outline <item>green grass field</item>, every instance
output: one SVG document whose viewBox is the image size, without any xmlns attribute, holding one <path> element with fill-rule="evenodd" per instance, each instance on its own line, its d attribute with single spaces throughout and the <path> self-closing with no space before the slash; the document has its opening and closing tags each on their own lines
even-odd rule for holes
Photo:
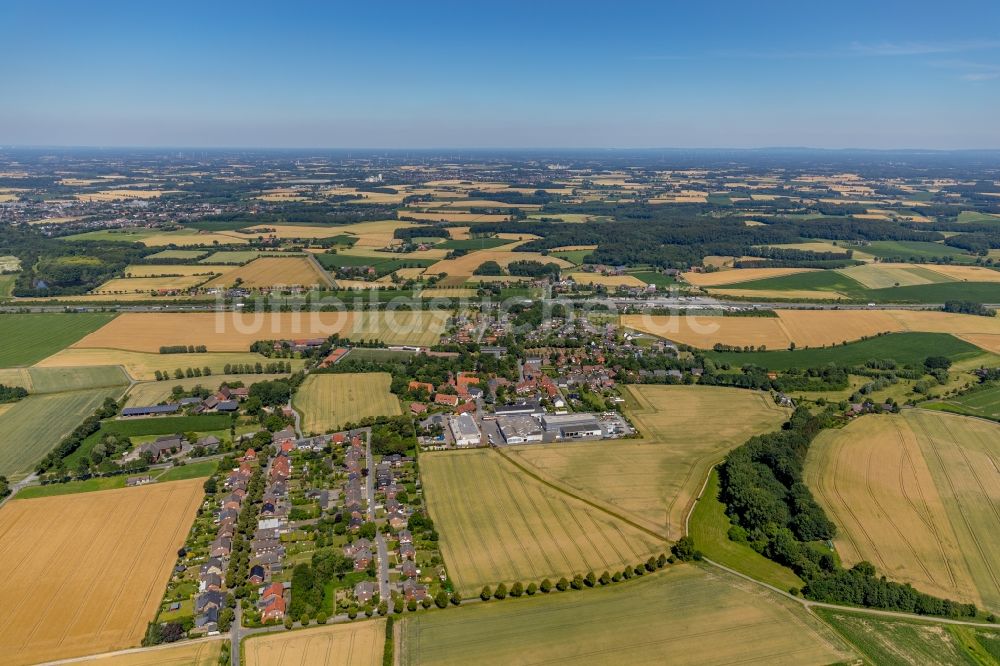
<svg viewBox="0 0 1000 666">
<path fill-rule="evenodd" d="M 648 284 L 653 284 L 659 288 L 667 288 L 677 284 L 675 280 L 669 276 L 664 274 L 651 271 L 638 271 L 629 273 L 638 279 Z"/>
<path fill-rule="evenodd" d="M 109 477 L 97 477 L 86 480 L 35 486 L 30 486 L 22 490 L 16 495 L 17 499 L 29 499 L 107 490 L 125 487 L 126 476 L 121 475 Z"/>
<path fill-rule="evenodd" d="M 0 347 L 0 368 L 31 365 L 49 356 L 70 345 L 109 322 L 116 315 L 107 313 L 90 313 L 56 314 L 44 313 L 40 314 L 0 314 L 0 339 L 3 343 Z"/>
<path fill-rule="evenodd" d="M 99 366 L 87 367 L 37 367 L 0 369 L 0 384 L 23 387 L 33 394 L 50 393 L 121 386 L 126 386 L 130 381 L 120 366 Z"/>
<path fill-rule="evenodd" d="M 175 481 L 196 478 L 208 477 L 215 473 L 220 463 L 216 460 L 208 460 L 184 465 L 172 467 L 155 478 L 159 482 Z"/>
<path fill-rule="evenodd" d="M 792 368 L 817 367 L 832 363 L 844 366 L 862 365 L 869 359 L 893 359 L 900 365 L 921 365 L 929 355 L 945 355 L 954 362 L 975 357 L 984 353 L 980 348 L 948 334 L 907 332 L 889 334 L 834 347 L 776 351 L 737 353 L 708 351 L 705 355 L 719 364 L 729 364 L 735 367 L 751 364 L 773 370 L 786 370 Z"/>
<path fill-rule="evenodd" d="M 959 262 L 973 262 L 976 258 L 962 250 L 941 243 L 921 241 L 874 241 L 862 247 L 844 246 L 848 249 L 856 249 L 863 253 L 884 259 L 923 260 L 939 257 L 950 257 Z"/>
<path fill-rule="evenodd" d="M 0 413 L 0 475 L 16 478 L 25 476 L 33 471 L 34 467 L 61 439 L 72 431 L 108 397 L 118 398 L 124 390 L 120 388 L 33 395 L 6 407 Z"/>
<path fill-rule="evenodd" d="M 183 260 L 196 261 L 206 256 L 209 252 L 205 250 L 164 250 L 151 255 L 148 255 L 143 259 L 147 262 L 161 260 Z"/>
<path fill-rule="evenodd" d="M 584 263 L 586 257 L 594 252 L 594 250 L 585 249 L 583 250 L 572 250 L 558 251 L 550 252 L 551 256 L 563 259 L 576 265 L 580 265 Z"/>
<path fill-rule="evenodd" d="M 788 275 L 736 283 L 724 286 L 728 290 L 808 290 L 838 292 L 850 298 L 863 298 L 868 291 L 860 282 L 833 270 L 825 270 L 796 273 Z"/>
<path fill-rule="evenodd" d="M 937 400 L 920 404 L 922 408 L 949 412 L 1000 421 L 1000 386 L 994 385 L 974 389 L 968 393 L 943 400 Z"/>
<path fill-rule="evenodd" d="M 814 611 L 839 634 L 856 648 L 868 663 L 880 666 L 944 665 L 961 664 L 1000 664 L 1000 629 L 978 628 L 941 624 L 927 621 L 886 618 L 817 607 Z"/>
<path fill-rule="evenodd" d="M 702 551 L 707 558 L 752 577 L 784 590 L 794 587 L 801 587 L 805 584 L 795 573 L 758 553 L 747 544 L 734 542 L 728 538 L 728 531 L 732 524 L 725 512 L 725 505 L 718 499 L 719 485 L 718 473 L 713 469 L 702 495 L 698 500 L 691 515 L 689 526 L 689 534 L 693 538 L 697 548 Z"/>
<path fill-rule="evenodd" d="M 825 664 L 848 661 L 854 654 L 836 634 L 796 604 L 731 575 L 689 565 L 679 565 L 635 580 L 592 589 L 544 594 L 408 615 L 401 628 L 400 663 L 406 666 L 417 664 L 445 665 L 476 664 L 670 664 L 674 665 L 751 663 L 770 664 Z"/>
<path fill-rule="evenodd" d="M 362 360 L 378 362 L 389 362 L 403 360 L 412 357 L 415 353 L 407 351 L 372 348 L 353 348 L 347 357 L 353 360 Z"/>
<path fill-rule="evenodd" d="M 982 213 L 977 211 L 961 211 L 957 218 L 957 222 L 962 223 L 995 223 L 1000 224 L 1000 215 L 986 213 Z"/>
<path fill-rule="evenodd" d="M 198 263 L 205 264 L 245 264 L 261 256 L 281 256 L 283 255 L 273 253 L 269 254 L 254 250 L 242 251 L 237 250 L 231 251 L 222 250 L 214 253 L 200 260 Z"/>
<path fill-rule="evenodd" d="M 229 429 L 231 422 L 231 416 L 224 414 L 205 414 L 207 415 L 142 418 L 107 421 L 102 425 L 103 432 L 112 432 L 128 436 L 161 435 L 188 432 L 206 432 Z"/>
<path fill-rule="evenodd" d="M 485 237 L 481 238 L 474 238 L 459 240 L 449 240 L 435 245 L 435 248 L 453 250 L 457 249 L 468 250 L 489 249 L 506 245 L 511 244 L 512 240 L 493 237 Z"/>
<path fill-rule="evenodd" d="M 333 431 L 350 422 L 355 422 L 368 417 L 400 415 L 401 411 L 398 398 L 389 391 L 391 376 L 387 373 L 313 374 L 306 378 L 293 399 L 293 405 L 302 415 L 302 429 L 304 433 L 320 433 Z"/>
<path fill-rule="evenodd" d="M 3 275 L 0 275 L 0 299 L 5 299 L 11 297 L 15 281 L 17 276 L 14 274 L 7 274 Z"/>
</svg>

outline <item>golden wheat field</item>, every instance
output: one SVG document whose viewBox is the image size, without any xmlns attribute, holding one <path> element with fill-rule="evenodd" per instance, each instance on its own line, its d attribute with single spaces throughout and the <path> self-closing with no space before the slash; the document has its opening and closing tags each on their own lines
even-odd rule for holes
<svg viewBox="0 0 1000 666">
<path fill-rule="evenodd" d="M 221 276 L 206 282 L 203 286 L 207 288 L 218 287 L 229 287 L 237 284 L 246 288 L 270 288 L 280 286 L 307 286 L 318 285 L 328 287 L 332 287 L 332 279 L 321 269 L 313 257 L 260 257 Z"/>
<path fill-rule="evenodd" d="M 907 410 L 899 415 L 872 415 L 859 418 L 842 429 L 823 431 L 811 446 L 805 472 L 806 481 L 839 529 L 834 545 L 846 566 L 867 559 L 883 574 L 934 595 L 969 602 L 1000 612 L 1000 455 L 1000 425 L 983 420 L 937 412 Z"/>
<path fill-rule="evenodd" d="M 128 189 L 114 189 L 88 193 L 75 194 L 75 197 L 82 201 L 96 202 L 99 201 L 111 201 L 123 199 L 151 199 L 158 198 L 164 194 L 174 193 L 173 191 Z"/>
<path fill-rule="evenodd" d="M 0 567 L 5 572 L 4 603 L 0 605 L 0 647 L 6 664 L 25 664 L 115 650 L 138 645 L 149 621 L 154 618 L 180 546 L 185 539 L 203 495 L 201 478 L 148 486 L 24 500 L 13 500 L 0 509 Z"/>
<path fill-rule="evenodd" d="M 175 369 L 200 368 L 209 367 L 214 374 L 205 378 L 204 383 L 220 382 L 224 379 L 222 375 L 227 364 L 266 364 L 273 361 L 259 354 L 247 352 L 219 352 L 172 354 L 161 354 L 154 352 L 139 352 L 108 348 L 67 348 L 37 363 L 35 367 L 46 368 L 68 368 L 98 365 L 121 365 L 130 377 L 138 381 L 154 381 L 156 371 L 167 372 L 172 378 Z M 299 370 L 304 363 L 304 359 L 288 359 L 294 370 Z M 262 379 L 267 379 L 270 375 L 258 375 Z"/>
<path fill-rule="evenodd" d="M 322 433 L 335 430 L 349 422 L 356 422 L 367 417 L 400 415 L 401 411 L 398 398 L 389 391 L 392 376 L 383 372 L 363 373 L 312 374 L 305 380 L 294 398 L 294 406 L 302 415 L 302 429 L 306 432 Z"/>
<path fill-rule="evenodd" d="M 836 663 L 857 663 L 854 652 L 837 634 L 799 604 L 739 578 L 711 568 L 680 565 L 629 582 L 581 592 L 554 593 L 527 599 L 466 605 L 446 612 L 409 614 L 401 628 L 400 664 L 445 666 L 528 664 L 645 665 L 695 666 L 733 664 L 755 664 L 771 666 L 817 666 Z"/>
<path fill-rule="evenodd" d="M 681 277 L 690 284 L 699 287 L 709 287 L 725 285 L 812 271 L 816 269 L 790 268 L 747 268 L 710 272 L 690 272 L 682 273 Z"/>
<path fill-rule="evenodd" d="M 712 465 L 753 435 L 777 430 L 791 412 L 779 406 L 765 393 L 719 387 L 635 385 L 625 387 L 626 412 L 641 435 L 641 440 L 580 442 L 511 448 L 513 455 L 548 481 L 603 504 L 671 540 L 684 536 L 686 518 Z"/>
<path fill-rule="evenodd" d="M 614 288 L 619 287 L 645 287 L 646 284 L 633 275 L 603 275 L 595 273 L 581 273 L 572 273 L 567 276 L 574 280 L 577 284 L 590 285 L 597 285 Z"/>
<path fill-rule="evenodd" d="M 952 265 L 926 265 L 927 269 L 933 271 L 953 280 L 961 281 L 980 282 L 1000 282 L 1000 271 L 989 268 L 978 266 Z"/>
<path fill-rule="evenodd" d="M 125 278 L 149 278 L 161 276 L 205 276 L 206 280 L 210 276 L 222 274 L 235 270 L 238 266 L 232 265 L 195 264 L 191 265 L 173 264 L 156 265 L 152 264 L 137 264 L 128 266 L 124 271 Z"/>
<path fill-rule="evenodd" d="M 175 276 L 118 278 L 107 281 L 94 289 L 91 294 L 105 295 L 123 293 L 137 293 L 148 294 L 153 291 L 166 290 L 164 291 L 186 289 L 196 286 L 209 279 L 211 275 L 175 275 Z"/>
<path fill-rule="evenodd" d="M 421 459 L 424 489 L 430 513 L 440 534 L 440 544 L 450 577 L 463 594 L 477 593 L 486 584 L 539 581 L 546 577 L 554 579 L 594 570 L 613 569 L 644 561 L 653 553 L 664 552 L 666 545 L 664 541 L 581 501 L 534 480 L 493 449 L 476 449 L 425 454 Z"/>
<path fill-rule="evenodd" d="M 448 313 L 439 311 L 397 311 L 270 313 L 217 312 L 213 313 L 125 313 L 71 346 L 77 349 L 98 348 L 157 353 L 162 345 L 206 345 L 210 351 L 247 352 L 254 341 L 270 339 L 291 339 L 327 337 L 335 333 L 354 339 L 379 339 L 389 344 L 406 344 L 429 346 L 437 342 L 448 318 Z"/>
<path fill-rule="evenodd" d="M 244 646 L 247 666 L 374 666 L 381 664 L 385 641 L 385 621 L 381 619 L 376 620 L 311 628 L 304 630 L 252 637 L 247 640 Z"/>
<path fill-rule="evenodd" d="M 217 666 L 222 649 L 223 640 L 200 640 L 175 644 L 168 644 L 145 649 L 134 652 L 104 656 L 100 658 L 86 661 L 80 663 L 88 663 L 100 666 Z"/>
<path fill-rule="evenodd" d="M 478 250 L 457 258 L 441 260 L 426 269 L 425 274 L 432 275 L 446 273 L 450 276 L 472 276 L 476 268 L 488 261 L 493 261 L 504 267 L 512 262 L 528 260 L 543 263 L 554 263 L 563 268 L 570 268 L 574 264 L 557 257 L 543 255 L 537 252 L 521 252 L 513 251 L 518 242 L 512 241 L 511 245 L 498 248 L 483 250 Z"/>
</svg>

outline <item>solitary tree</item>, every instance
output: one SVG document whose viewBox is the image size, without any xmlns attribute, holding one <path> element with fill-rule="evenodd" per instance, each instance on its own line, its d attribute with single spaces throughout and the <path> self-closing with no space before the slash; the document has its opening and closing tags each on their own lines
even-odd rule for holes
<svg viewBox="0 0 1000 666">
<path fill-rule="evenodd" d="M 492 592 L 490 587 L 487 585 L 483 587 L 483 588 L 480 594 L 480 598 L 484 601 L 488 601 L 492 596 Z"/>
<path fill-rule="evenodd" d="M 510 595 L 515 598 L 523 595 L 524 589 L 522 584 L 519 580 L 512 585 L 510 591 Z"/>
<path fill-rule="evenodd" d="M 550 592 L 552 588 L 552 582 L 546 577 L 541 583 L 539 588 L 541 592 L 546 593 L 546 594 Z"/>
<path fill-rule="evenodd" d="M 527 595 L 532 596 L 536 593 L 538 588 L 534 582 L 530 582 L 526 588 L 525 591 Z"/>
<path fill-rule="evenodd" d="M 499 584 L 494 593 L 494 597 L 499 600 L 505 599 L 507 595 L 507 588 L 505 583 Z"/>
</svg>

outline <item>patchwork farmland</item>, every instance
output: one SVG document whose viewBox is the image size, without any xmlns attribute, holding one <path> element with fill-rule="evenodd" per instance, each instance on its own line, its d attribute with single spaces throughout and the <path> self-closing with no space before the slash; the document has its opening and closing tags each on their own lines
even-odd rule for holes
<svg viewBox="0 0 1000 666">
<path fill-rule="evenodd" d="M 625 387 L 626 412 L 642 437 L 640 441 L 586 442 L 518 447 L 512 450 L 513 456 L 546 479 L 599 502 L 671 540 L 683 537 L 685 520 L 711 466 L 753 435 L 776 430 L 791 411 L 777 406 L 767 394 L 730 388 L 687 386 L 632 385 Z M 727 419 L 718 419 L 720 413 L 726 413 Z"/>
<path fill-rule="evenodd" d="M 294 397 L 294 406 L 303 416 L 301 429 L 305 432 L 323 433 L 334 430 L 349 422 L 355 422 L 368 417 L 397 415 L 401 413 L 399 401 L 389 390 L 392 377 L 387 373 L 367 373 L 310 374 Z"/>
<path fill-rule="evenodd" d="M 958 416 L 912 409 L 900 415 L 864 416 L 842 429 L 820 433 L 810 450 L 804 478 L 838 527 L 837 550 L 846 565 L 867 559 L 882 573 L 934 595 L 975 603 L 997 612 L 1000 608 L 1000 472 L 996 465 L 1000 449 L 1000 425 Z"/>
<path fill-rule="evenodd" d="M 989 351 L 1000 351 L 1000 319 L 932 311 L 902 310 L 779 310 L 776 317 L 755 317 L 624 315 L 620 319 L 623 326 L 696 347 L 707 349 L 718 343 L 734 346 L 764 346 L 771 350 L 786 349 L 794 342 L 797 348 L 835 345 L 886 332 L 918 332 L 949 333 Z"/>
<path fill-rule="evenodd" d="M 700 664 L 755 663 L 805 665 L 850 661 L 854 653 L 839 637 L 798 605 L 727 574 L 685 565 L 623 584 L 583 592 L 551 593 L 533 598 L 470 606 L 445 612 L 407 616 L 402 631 L 401 663 L 405 666 L 424 664 L 447 666 L 465 664 L 537 664 L 559 662 L 587 664 Z"/>
<path fill-rule="evenodd" d="M 205 288 L 239 286 L 246 288 L 269 288 L 281 286 L 301 286 L 308 287 L 314 285 L 332 287 L 332 279 L 316 264 L 315 260 L 308 257 L 260 257 L 239 268 L 207 282 L 203 285 Z"/>
<path fill-rule="evenodd" d="M 134 488 L 25 500 L 13 500 L 0 509 L 0 566 L 6 572 L 5 597 L 9 602 L 0 606 L 0 647 L 8 664 L 19 665 L 115 650 L 138 645 L 156 611 L 179 548 L 183 543 L 203 494 L 201 479 L 194 479 Z"/>
<path fill-rule="evenodd" d="M 463 594 L 478 593 L 482 586 L 515 581 L 534 581 L 614 568 L 643 561 L 652 554 L 664 551 L 667 544 L 649 534 L 529 477 L 493 450 L 481 449 L 424 455 L 421 468 L 429 511 L 441 535 L 441 548 L 452 580 Z"/>
</svg>

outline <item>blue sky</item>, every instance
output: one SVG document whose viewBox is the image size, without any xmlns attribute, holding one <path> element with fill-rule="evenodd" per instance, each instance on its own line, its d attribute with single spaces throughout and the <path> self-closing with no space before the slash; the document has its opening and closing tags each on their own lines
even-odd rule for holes
<svg viewBox="0 0 1000 666">
<path fill-rule="evenodd" d="M 377 3 L 61 2 L 5 0 L 0 7 L 0 145 L 335 147 L 736 147 L 791 146 L 883 148 L 1000 148 L 1000 2 L 552 2 L 381 2 Z"/>
</svg>

